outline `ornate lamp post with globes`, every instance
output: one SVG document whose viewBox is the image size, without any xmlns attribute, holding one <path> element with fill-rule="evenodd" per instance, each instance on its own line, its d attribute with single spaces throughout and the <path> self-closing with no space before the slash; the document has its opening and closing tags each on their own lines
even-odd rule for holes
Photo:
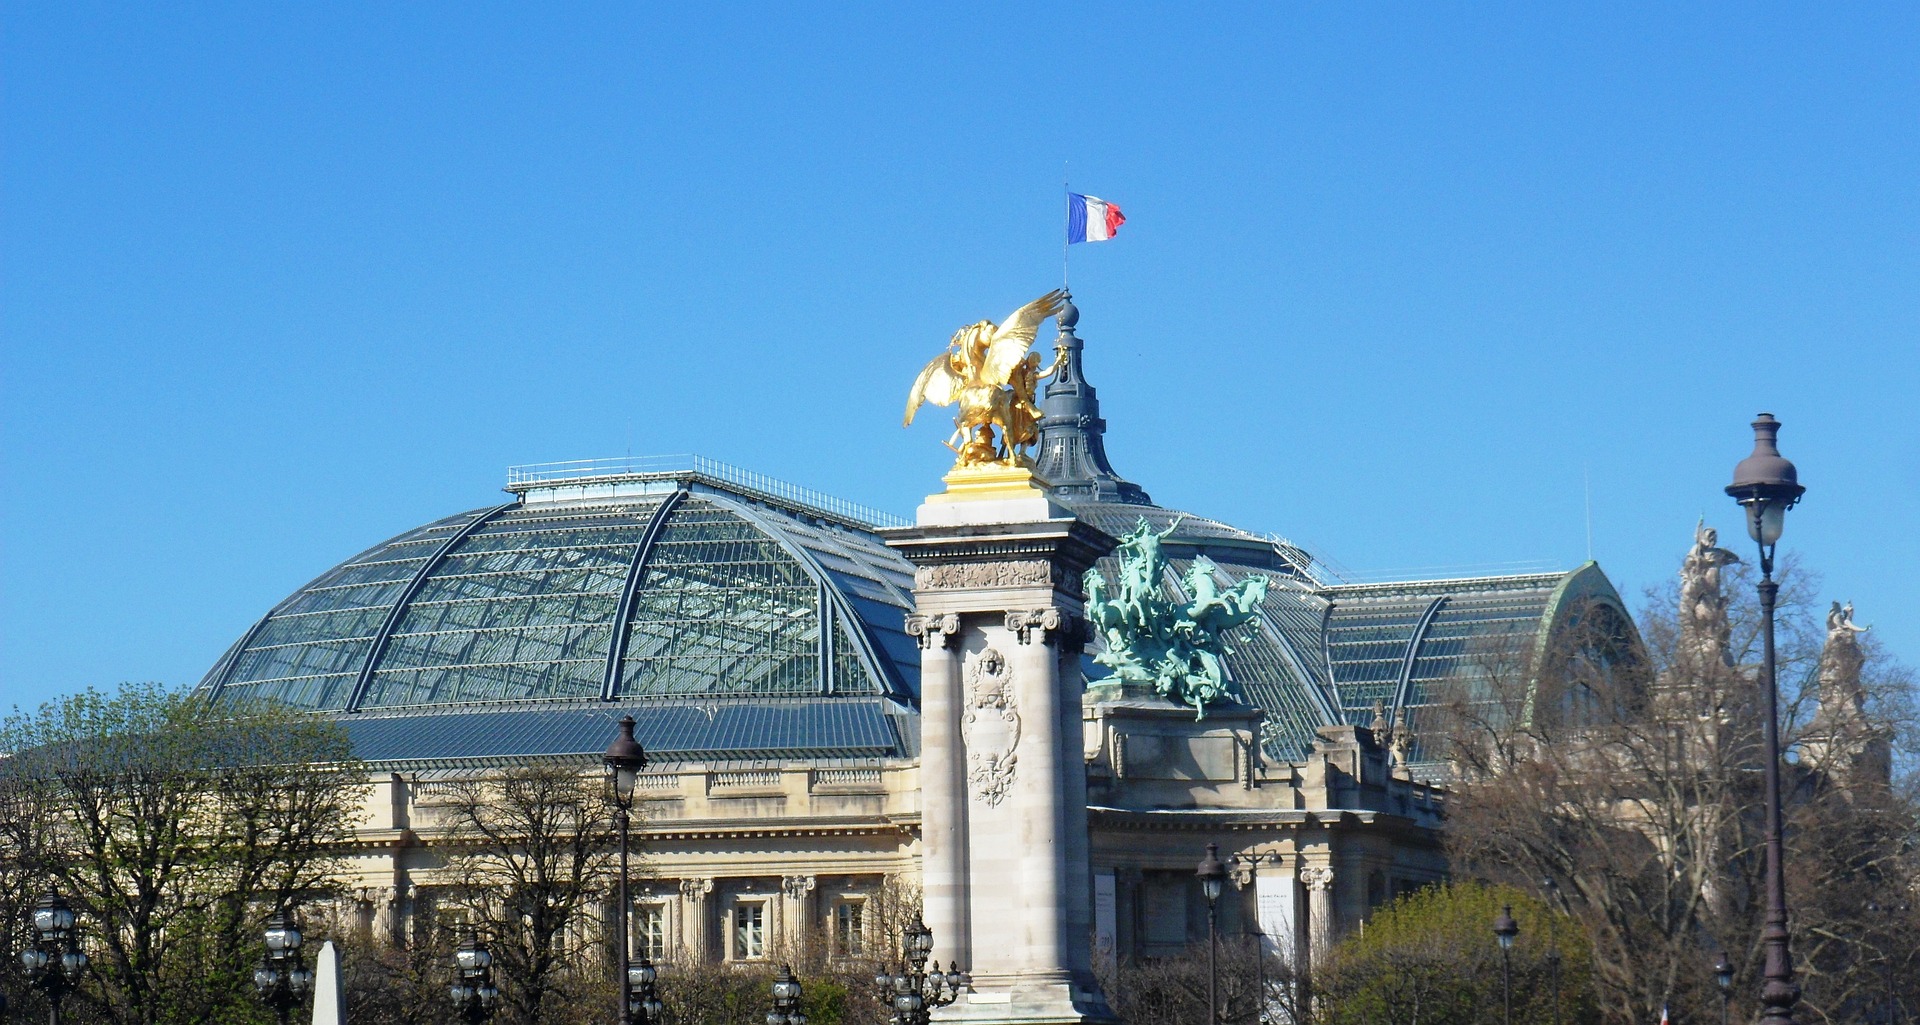
<svg viewBox="0 0 1920 1025">
<path fill-rule="evenodd" d="M 896 972 L 887 972 L 884 968 L 875 975 L 875 995 L 878 1000 L 892 1008 L 891 1025 L 928 1025 L 933 1007 L 950 1005 L 971 983 L 971 977 L 951 961 L 946 972 L 942 974 L 936 961 L 931 972 L 924 970 L 935 941 L 932 932 L 917 914 L 903 932 L 900 968 Z"/>
<path fill-rule="evenodd" d="M 30 984 L 41 990 L 48 1000 L 50 1025 L 59 1025 L 61 1003 L 77 986 L 87 967 L 88 957 L 80 948 L 75 930 L 75 917 L 70 907 L 57 893 L 49 891 L 35 905 L 31 917 L 34 942 L 21 953 L 21 961 Z"/>
<path fill-rule="evenodd" d="M 472 930 L 466 930 L 454 953 L 455 977 L 450 989 L 450 997 L 464 1025 L 481 1025 L 491 1017 L 497 1004 L 499 993 L 493 983 L 490 952 Z"/>
<path fill-rule="evenodd" d="M 1780 424 L 1770 413 L 1762 412 L 1752 424 L 1755 440 L 1753 452 L 1735 467 L 1733 482 L 1724 490 L 1745 509 L 1748 533 L 1759 549 L 1763 577 L 1758 586 L 1763 622 L 1763 661 L 1761 682 L 1765 698 L 1764 727 L 1766 808 L 1766 873 L 1767 909 L 1762 934 L 1765 958 L 1760 1025 L 1794 1025 L 1793 1009 L 1800 995 L 1792 969 L 1783 867 L 1782 809 L 1775 643 L 1775 610 L 1779 586 L 1772 578 L 1776 545 L 1783 531 L 1785 513 L 1796 504 L 1806 489 L 1798 483 L 1796 467 L 1779 453 L 1776 440 Z"/>
<path fill-rule="evenodd" d="M 615 803 L 619 851 L 619 871 L 615 926 L 618 935 L 619 969 L 616 977 L 622 981 L 622 996 L 619 1001 L 618 1018 L 620 1025 L 632 1025 L 631 939 L 628 928 L 628 901 L 630 811 L 639 774 L 649 764 L 645 752 L 634 736 L 635 721 L 630 714 L 618 721 L 619 733 L 605 753 L 606 772 Z"/>
<path fill-rule="evenodd" d="M 791 971 L 790 966 L 782 964 L 770 988 L 771 1006 L 766 1018 L 767 1025 L 807 1025 L 808 1020 L 799 1008 L 803 989 Z"/>
<path fill-rule="evenodd" d="M 630 965 L 627 971 L 627 996 L 629 1013 L 635 1025 L 661 1025 L 664 1013 L 664 1004 L 659 998 L 655 985 L 657 970 L 649 958 L 642 956 L 639 961 Z"/>
<path fill-rule="evenodd" d="M 313 974 L 304 964 L 300 951 L 303 941 L 301 930 L 291 916 L 282 911 L 276 911 L 268 918 L 264 936 L 268 950 L 254 973 L 254 983 L 264 1001 L 274 1010 L 281 1025 L 287 1025 L 291 1011 L 301 1003 L 312 987 Z"/>
<path fill-rule="evenodd" d="M 1219 1025 L 1219 1010 L 1217 996 L 1217 906 L 1228 872 L 1227 865 L 1217 857 L 1218 844 L 1209 842 L 1206 854 L 1195 871 L 1208 907 L 1208 1000 L 1209 1012 L 1208 1025 Z"/>
</svg>

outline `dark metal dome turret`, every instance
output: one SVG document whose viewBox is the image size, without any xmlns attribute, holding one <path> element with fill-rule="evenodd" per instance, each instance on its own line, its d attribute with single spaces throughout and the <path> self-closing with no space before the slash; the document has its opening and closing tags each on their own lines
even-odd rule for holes
<svg viewBox="0 0 1920 1025">
<path fill-rule="evenodd" d="M 1083 344 L 1074 331 L 1080 314 L 1069 298 L 1056 317 L 1059 334 L 1056 345 L 1060 366 L 1047 385 L 1041 403 L 1043 417 L 1039 429 L 1037 472 L 1065 499 L 1150 505 L 1151 499 L 1141 487 L 1117 476 L 1104 450 L 1105 421 L 1100 416 L 1095 389 L 1084 377 L 1081 358 Z"/>
</svg>

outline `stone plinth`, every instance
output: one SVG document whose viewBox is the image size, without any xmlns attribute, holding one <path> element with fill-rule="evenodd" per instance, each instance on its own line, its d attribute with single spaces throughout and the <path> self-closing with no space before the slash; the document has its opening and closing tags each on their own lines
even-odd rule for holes
<svg viewBox="0 0 1920 1025">
<path fill-rule="evenodd" d="M 933 958 L 970 968 L 974 990 L 934 1016 L 941 1020 L 987 1023 L 1106 1022 L 1114 1020 L 1091 972 L 1092 897 L 1080 720 L 1083 572 L 1115 542 L 1074 518 L 1037 487 L 1016 486 L 966 499 L 939 496 L 923 506 L 916 527 L 887 531 L 888 543 L 916 565 L 915 610 L 907 625 L 922 647 L 923 878 L 926 922 L 934 936 Z"/>
</svg>

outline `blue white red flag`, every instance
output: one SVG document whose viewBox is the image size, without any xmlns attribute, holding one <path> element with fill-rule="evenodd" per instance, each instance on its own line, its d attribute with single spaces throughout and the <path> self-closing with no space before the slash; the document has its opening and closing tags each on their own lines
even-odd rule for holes
<svg viewBox="0 0 1920 1025">
<path fill-rule="evenodd" d="M 1097 197 L 1068 193 L 1068 206 L 1067 243 L 1106 241 L 1112 239 L 1125 219 L 1119 207 Z"/>
<path fill-rule="evenodd" d="M 1660 1025 L 1671 1025 L 1667 1004 L 1663 1004 L 1662 1013 L 1660 1021 Z"/>
</svg>

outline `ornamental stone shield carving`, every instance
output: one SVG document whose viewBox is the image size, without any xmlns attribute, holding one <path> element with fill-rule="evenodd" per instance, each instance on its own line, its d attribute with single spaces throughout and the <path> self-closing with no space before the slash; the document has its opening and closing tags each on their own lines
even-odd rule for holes
<svg viewBox="0 0 1920 1025">
<path fill-rule="evenodd" d="M 984 649 L 968 669 L 968 685 L 963 731 L 967 752 L 969 789 L 973 797 L 996 807 L 1006 796 L 1014 779 L 1021 725 L 1012 690 L 1012 674 L 1005 657 L 994 648 Z"/>
</svg>

